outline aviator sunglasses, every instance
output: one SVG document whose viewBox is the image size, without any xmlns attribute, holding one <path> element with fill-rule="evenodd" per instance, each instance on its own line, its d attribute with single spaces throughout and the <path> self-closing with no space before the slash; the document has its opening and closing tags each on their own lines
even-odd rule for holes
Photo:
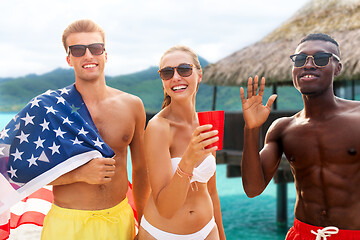
<svg viewBox="0 0 360 240">
<path fill-rule="evenodd" d="M 70 53 L 75 57 L 81 57 L 85 55 L 86 51 L 87 47 L 88 48 L 92 55 L 99 55 L 103 54 L 105 50 L 104 45 L 104 43 L 92 43 L 94 44 L 84 45 L 75 45 L 69 46 L 69 49 L 68 54 L 70 54 Z"/>
<path fill-rule="evenodd" d="M 340 61 L 340 58 L 334 54 L 332 53 L 323 52 L 319 52 L 313 55 L 308 55 L 303 53 L 295 54 L 290 56 L 291 59 L 294 63 L 294 67 L 296 68 L 303 67 L 306 63 L 308 59 L 308 58 L 312 58 L 314 63 L 316 67 L 324 67 L 328 65 L 330 61 L 330 58 L 333 57 L 338 61 Z"/>
<path fill-rule="evenodd" d="M 164 80 L 169 80 L 174 76 L 175 70 L 176 68 L 177 73 L 182 77 L 187 77 L 191 75 L 193 70 L 193 65 L 191 64 L 184 63 L 180 64 L 176 67 L 165 67 L 159 70 L 160 77 Z"/>
</svg>

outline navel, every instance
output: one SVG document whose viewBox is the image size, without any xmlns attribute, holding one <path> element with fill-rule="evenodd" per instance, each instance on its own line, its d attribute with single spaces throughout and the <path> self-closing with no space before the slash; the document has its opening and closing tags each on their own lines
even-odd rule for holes
<svg viewBox="0 0 360 240">
<path fill-rule="evenodd" d="M 292 156 L 288 159 L 289 161 L 290 162 L 295 162 L 295 158 Z"/>
<path fill-rule="evenodd" d="M 100 191 L 104 191 L 106 188 L 107 187 L 103 184 L 99 184 L 98 187 Z"/>
<path fill-rule="evenodd" d="M 357 153 L 356 149 L 352 148 L 351 147 L 348 151 L 349 154 L 352 155 L 356 155 Z"/>
<path fill-rule="evenodd" d="M 327 215 L 327 211 L 325 210 L 324 209 L 321 213 L 322 216 L 326 216 Z"/>
</svg>

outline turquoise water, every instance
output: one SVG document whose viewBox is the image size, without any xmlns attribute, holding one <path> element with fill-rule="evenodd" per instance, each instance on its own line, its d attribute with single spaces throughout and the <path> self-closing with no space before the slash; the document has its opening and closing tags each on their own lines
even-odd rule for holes
<svg viewBox="0 0 360 240">
<path fill-rule="evenodd" d="M 243 189 L 241 178 L 226 178 L 226 165 L 217 165 L 217 187 L 220 199 L 224 226 L 227 239 L 232 240 L 284 240 L 287 230 L 277 226 L 276 221 L 276 186 L 272 181 L 265 191 L 258 197 L 251 199 L 246 196 Z M 294 219 L 294 215 L 293 211 L 294 207 L 296 194 L 294 184 L 292 183 L 287 186 L 288 192 L 288 228 L 292 225 Z M 16 113 L 0 113 L 0 129 L 1 131 Z M 132 167 L 129 161 L 129 169 Z"/>
</svg>

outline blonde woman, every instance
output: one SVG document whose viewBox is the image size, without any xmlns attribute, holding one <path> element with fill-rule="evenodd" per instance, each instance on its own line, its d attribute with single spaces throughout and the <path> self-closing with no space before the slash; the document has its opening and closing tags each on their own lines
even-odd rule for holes
<svg viewBox="0 0 360 240">
<path fill-rule="evenodd" d="M 166 51 L 161 59 L 159 72 L 162 79 L 165 97 L 162 110 L 149 121 L 145 135 L 145 150 L 152 192 L 145 208 L 138 235 L 140 240 L 147 239 L 171 240 L 184 239 L 226 239 L 222 223 L 220 204 L 216 187 L 215 173 L 216 169 L 215 152 L 218 147 L 204 148 L 210 144 L 218 141 L 217 130 L 210 131 L 211 125 L 199 126 L 195 105 L 195 99 L 199 84 L 202 79 L 202 70 L 197 55 L 189 48 L 185 46 L 175 46 Z"/>
</svg>

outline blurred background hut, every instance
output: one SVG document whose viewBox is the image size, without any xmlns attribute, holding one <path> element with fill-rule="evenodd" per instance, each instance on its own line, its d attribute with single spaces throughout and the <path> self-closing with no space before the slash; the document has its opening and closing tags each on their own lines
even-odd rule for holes
<svg viewBox="0 0 360 240">
<path fill-rule="evenodd" d="M 360 0 L 311 0 L 290 18 L 290 19 L 259 41 L 232 54 L 224 58 L 213 64 L 208 65 L 204 70 L 203 82 L 210 85 L 245 86 L 249 76 L 253 76 L 257 75 L 266 77 L 267 85 L 273 86 L 273 92 L 276 92 L 277 86 L 293 84 L 291 75 L 292 63 L 289 57 L 295 50 L 301 39 L 308 34 L 322 32 L 330 35 L 339 43 L 341 52 L 341 61 L 343 65 L 343 72 L 334 80 L 334 87 L 336 95 L 350 99 L 355 99 L 355 81 L 359 79 L 360 71 Z M 213 94 L 216 96 L 216 86 Z M 213 105 L 217 104 L 213 101 Z"/>
</svg>

